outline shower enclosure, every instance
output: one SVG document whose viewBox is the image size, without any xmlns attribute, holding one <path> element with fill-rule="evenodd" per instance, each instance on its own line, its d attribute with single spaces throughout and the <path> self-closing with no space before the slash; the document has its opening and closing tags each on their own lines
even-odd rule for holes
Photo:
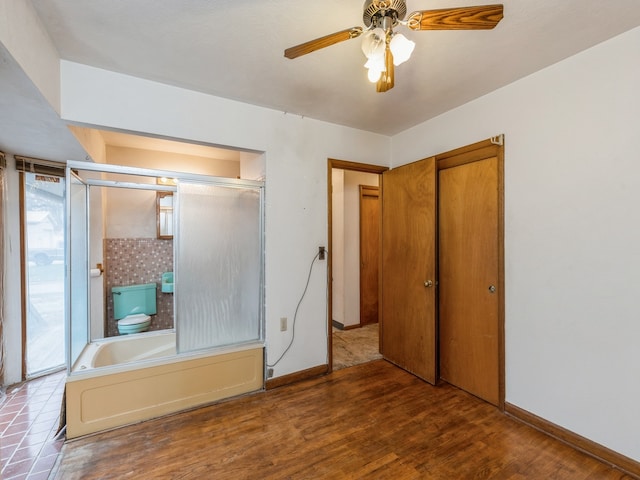
<svg viewBox="0 0 640 480">
<path fill-rule="evenodd" d="M 264 251 L 263 220 L 264 186 L 263 182 L 82 162 L 67 162 L 67 246 L 68 250 L 67 281 L 67 436 L 72 437 L 138 421 L 263 388 L 264 382 Z M 174 329 L 109 338 L 91 338 L 90 251 L 90 216 L 98 214 L 90 206 L 90 191 L 95 188 L 133 189 L 174 192 L 173 246 L 174 250 Z M 176 186 L 161 185 L 155 180 L 163 177 L 177 179 Z"/>
</svg>

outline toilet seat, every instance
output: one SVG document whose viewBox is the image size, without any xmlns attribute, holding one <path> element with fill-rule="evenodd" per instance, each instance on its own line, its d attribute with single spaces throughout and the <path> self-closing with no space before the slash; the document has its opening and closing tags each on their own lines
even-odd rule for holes
<svg viewBox="0 0 640 480">
<path fill-rule="evenodd" d="M 118 321 L 118 325 L 126 326 L 139 324 L 150 320 L 151 316 L 144 314 L 132 314 L 134 315 L 129 315 Z"/>
<path fill-rule="evenodd" d="M 138 333 L 146 331 L 149 327 L 151 322 L 151 316 L 144 314 L 133 314 L 125 317 L 117 322 L 119 334 L 125 334 Z"/>
</svg>

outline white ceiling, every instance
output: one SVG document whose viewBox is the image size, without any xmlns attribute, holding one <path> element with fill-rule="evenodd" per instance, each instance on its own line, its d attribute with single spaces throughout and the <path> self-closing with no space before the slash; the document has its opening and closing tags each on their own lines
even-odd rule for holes
<svg viewBox="0 0 640 480">
<path fill-rule="evenodd" d="M 493 31 L 435 31 L 413 32 L 399 26 L 417 45 L 411 59 L 396 69 L 395 88 L 385 93 L 376 93 L 375 86 L 367 81 L 359 39 L 344 42 L 293 60 L 284 58 L 283 49 L 327 34 L 362 24 L 362 0 L 259 0 L 31 0 L 61 57 L 68 60 L 321 120 L 388 135 L 392 135 L 456 107 L 632 28 L 640 25 L 640 2 L 636 0 L 504 0 L 504 18 Z M 407 0 L 408 11 L 484 4 L 477 0 Z"/>
<path fill-rule="evenodd" d="M 64 161 L 69 159 L 84 160 L 86 155 L 67 127 L 60 120 L 57 114 L 44 98 L 11 56 L 4 46 L 0 42 L 0 151 L 49 160 Z"/>
</svg>

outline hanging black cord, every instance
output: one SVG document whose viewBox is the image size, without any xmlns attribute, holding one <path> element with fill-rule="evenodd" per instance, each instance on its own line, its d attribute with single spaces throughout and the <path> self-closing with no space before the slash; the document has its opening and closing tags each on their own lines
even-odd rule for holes
<svg viewBox="0 0 640 480">
<path fill-rule="evenodd" d="M 289 350 L 293 344 L 295 337 L 295 327 L 299 308 L 305 296 L 308 289 L 313 268 L 315 262 L 319 257 L 321 252 L 319 251 L 314 257 L 311 263 L 305 287 L 301 297 L 296 307 L 292 324 L 292 336 L 290 341 L 288 345 L 284 351 L 278 359 L 272 364 L 267 364 L 267 367 L 272 368 L 278 364 Z"/>
</svg>

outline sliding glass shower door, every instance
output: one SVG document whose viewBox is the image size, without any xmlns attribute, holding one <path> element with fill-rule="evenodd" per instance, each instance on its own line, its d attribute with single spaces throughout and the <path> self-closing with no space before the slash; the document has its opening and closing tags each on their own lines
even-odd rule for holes
<svg viewBox="0 0 640 480">
<path fill-rule="evenodd" d="M 67 204 L 68 212 L 67 241 L 68 249 L 67 284 L 68 366 L 73 366 L 89 339 L 89 317 L 90 307 L 89 284 L 89 187 L 93 186 L 174 192 L 173 222 L 173 303 L 177 354 L 264 341 L 264 213 L 264 182 L 110 165 L 102 165 L 70 161 L 67 165 Z M 154 179 L 154 183 L 92 178 L 82 179 L 71 170 L 127 175 Z M 155 180 L 164 177 L 177 179 L 177 187 L 156 185 Z"/>
<path fill-rule="evenodd" d="M 177 350 L 181 353 L 259 340 L 263 338 L 262 325 L 263 282 L 262 183 L 231 180 L 227 185 L 223 182 L 214 184 L 179 182 L 177 195 L 178 229 L 175 265 L 175 287 Z"/>
<path fill-rule="evenodd" d="M 69 318 L 67 322 L 68 330 L 68 362 L 69 368 L 73 365 L 89 341 L 89 248 L 88 235 L 89 189 L 87 184 L 67 167 L 67 181 L 68 185 L 67 198 L 67 213 L 68 282 L 70 293 L 67 297 L 68 306 L 67 311 Z"/>
</svg>

